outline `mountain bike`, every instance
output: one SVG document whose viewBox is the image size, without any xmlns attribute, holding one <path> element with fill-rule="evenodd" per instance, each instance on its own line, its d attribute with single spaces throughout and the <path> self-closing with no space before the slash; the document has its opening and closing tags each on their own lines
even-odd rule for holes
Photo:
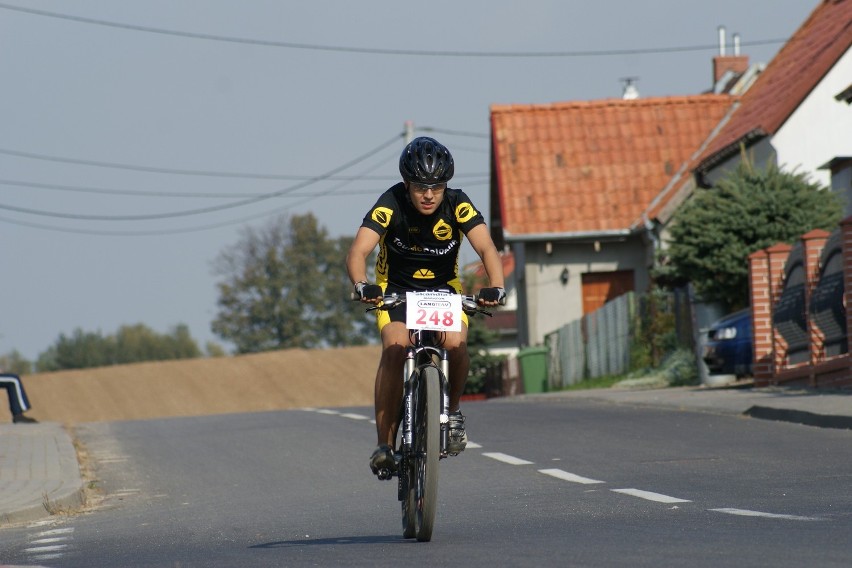
<svg viewBox="0 0 852 568">
<path fill-rule="evenodd" d="M 449 430 L 449 356 L 443 345 L 446 331 L 460 331 L 462 311 L 473 317 L 477 312 L 491 317 L 491 313 L 479 307 L 474 296 L 465 296 L 443 291 L 433 292 L 407 292 L 404 296 L 396 294 L 386 295 L 381 305 L 367 309 L 389 310 L 406 303 L 410 344 L 407 348 L 403 377 L 404 385 L 398 450 L 395 454 L 396 470 L 379 470 L 379 479 L 398 477 L 398 500 L 401 501 L 403 536 L 425 542 L 431 539 L 437 507 L 438 461 L 454 454 L 448 453 Z"/>
</svg>

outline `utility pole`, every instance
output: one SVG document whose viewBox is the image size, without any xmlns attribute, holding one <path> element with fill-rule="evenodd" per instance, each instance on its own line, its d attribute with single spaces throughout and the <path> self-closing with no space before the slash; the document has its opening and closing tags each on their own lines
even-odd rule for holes
<svg viewBox="0 0 852 568">
<path fill-rule="evenodd" d="M 410 143 L 413 139 L 414 131 L 414 122 L 409 120 L 404 122 L 404 130 L 405 142 L 406 144 Z"/>
</svg>

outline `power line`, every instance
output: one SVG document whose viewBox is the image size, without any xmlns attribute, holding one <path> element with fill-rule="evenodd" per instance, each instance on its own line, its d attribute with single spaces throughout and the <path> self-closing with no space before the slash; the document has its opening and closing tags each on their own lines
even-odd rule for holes
<svg viewBox="0 0 852 568">
<path fill-rule="evenodd" d="M 41 224 L 0 217 L 0 222 L 55 232 L 101 236 L 161 236 L 190 233 L 216 229 L 243 223 L 261 218 L 284 213 L 294 207 L 305 203 L 316 198 L 329 196 L 330 192 L 328 191 L 323 194 L 317 195 L 301 195 L 308 198 L 299 202 L 280 208 L 228 221 L 192 227 L 183 227 L 178 229 L 164 230 L 165 229 L 131 231 L 78 229 Z M 489 177 L 468 182 L 465 186 L 487 185 L 490 181 Z M 367 190 L 357 193 L 368 194 L 375 194 L 375 190 Z M 355 192 L 349 192 L 345 195 L 355 195 Z M 291 193 L 291 197 L 296 195 Z"/>
<path fill-rule="evenodd" d="M 689 46 L 634 49 L 617 49 L 603 50 L 522 52 L 500 51 L 491 52 L 454 50 L 438 51 L 337 46 L 265 40 L 182 31 L 131 24 L 22 7 L 0 3 L 0 9 L 20 12 L 39 16 L 128 30 L 195 39 L 270 47 L 322 51 L 381 55 L 404 56 L 502 58 L 571 57 L 592 57 L 702 51 L 719 49 L 717 44 L 710 44 Z M 784 38 L 740 42 L 742 46 L 754 46 L 783 43 L 788 40 Z"/>
<path fill-rule="evenodd" d="M 472 137 L 490 139 L 491 135 L 487 133 L 481 133 L 464 131 L 460 131 L 435 127 L 430 127 L 415 127 L 416 130 L 427 132 L 433 132 L 451 135 Z"/>
<path fill-rule="evenodd" d="M 325 173 L 284 189 L 240 200 L 232 203 L 195 209 L 167 213 L 114 216 L 82 214 L 74 214 L 40 210 L 0 204 L 0 209 L 41 216 L 80 220 L 115 221 L 128 221 L 149 220 L 181 217 L 207 213 L 239 207 L 287 194 L 317 182 L 322 181 L 371 157 L 376 153 L 395 143 L 402 137 L 404 133 L 398 133 L 388 140 L 367 152 Z"/>
<path fill-rule="evenodd" d="M 274 173 L 240 172 L 182 168 L 172 168 L 142 164 L 136 164 L 52 155 L 6 148 L 0 148 L 0 154 L 16 157 L 44 161 L 116 169 L 153 173 L 192 176 L 268 180 L 313 180 L 316 176 Z M 433 127 L 417 127 L 416 131 L 433 132 L 451 135 L 481 138 L 490 138 L 489 134 L 460 131 Z M 365 179 L 386 180 L 396 176 L 369 176 L 355 179 Z M 351 178 L 346 176 L 330 176 L 324 179 L 342 180 Z M 455 147 L 461 150 L 472 151 L 488 151 L 464 147 Z M 464 175 L 473 175 L 477 176 L 482 174 L 459 174 L 458 178 Z"/>
<path fill-rule="evenodd" d="M 315 176 L 309 176 L 286 174 L 238 172 L 199 170 L 160 167 L 125 163 L 72 158 L 0 148 L 0 154 L 37 160 L 118 169 L 138 171 L 153 173 L 161 173 L 179 175 L 250 179 L 269 180 L 312 180 Z"/>
<path fill-rule="evenodd" d="M 137 197 L 188 198 L 219 199 L 233 199 L 263 196 L 267 193 L 224 192 L 197 192 L 177 191 L 131 190 L 45 183 L 0 178 L 0 185 L 83 193 Z M 397 180 L 399 176 L 331 176 L 325 180 L 361 181 L 366 180 Z M 489 175 L 485 173 L 472 173 L 468 174 L 458 174 L 454 178 L 480 178 Z M 347 195 L 375 193 L 375 188 L 347 192 Z M 313 194 L 295 193 L 288 193 L 285 197 L 305 197 Z M 476 185 L 481 182 L 475 181 L 466 183 L 466 185 Z"/>
</svg>

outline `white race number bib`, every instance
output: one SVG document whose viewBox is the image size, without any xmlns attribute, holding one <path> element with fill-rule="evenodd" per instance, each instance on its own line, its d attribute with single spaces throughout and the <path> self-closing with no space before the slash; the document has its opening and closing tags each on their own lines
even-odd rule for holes
<svg viewBox="0 0 852 568">
<path fill-rule="evenodd" d="M 461 332 L 461 318 L 462 310 L 461 295 L 442 292 L 406 292 L 406 320 L 408 329 L 424 329 L 428 330 Z"/>
</svg>

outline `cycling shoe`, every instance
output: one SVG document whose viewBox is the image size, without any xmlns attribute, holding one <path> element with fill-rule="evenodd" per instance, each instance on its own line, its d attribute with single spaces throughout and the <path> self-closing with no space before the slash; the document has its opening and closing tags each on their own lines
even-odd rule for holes
<svg viewBox="0 0 852 568">
<path fill-rule="evenodd" d="M 396 464 L 393 450 L 388 444 L 382 444 L 375 449 L 370 459 L 370 465 L 371 471 L 381 479 L 389 479 L 396 469 Z"/>
</svg>

